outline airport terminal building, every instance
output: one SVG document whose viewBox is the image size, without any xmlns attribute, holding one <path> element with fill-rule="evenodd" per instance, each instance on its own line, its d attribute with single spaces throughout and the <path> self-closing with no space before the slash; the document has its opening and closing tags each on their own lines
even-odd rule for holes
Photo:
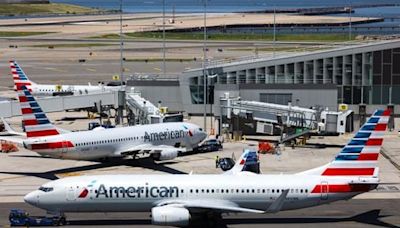
<svg viewBox="0 0 400 228">
<path fill-rule="evenodd" d="M 207 112 L 218 116 L 220 111 L 219 100 L 228 91 L 230 96 L 239 97 L 243 100 L 250 100 L 282 104 L 290 102 L 294 105 L 309 107 L 317 105 L 336 111 L 339 104 L 344 103 L 357 114 L 361 106 L 366 107 L 366 111 L 369 115 L 375 108 L 384 108 L 389 104 L 394 106 L 396 112 L 400 111 L 400 40 L 390 40 L 348 46 L 305 53 L 299 53 L 262 57 L 255 57 L 239 59 L 231 62 L 226 61 L 212 62 L 208 64 L 206 72 L 208 76 L 207 89 Z M 187 70 L 175 80 L 128 80 L 128 86 L 132 86 L 149 100 L 155 103 L 161 102 L 163 106 L 168 106 L 171 111 L 184 111 L 191 115 L 201 115 L 204 111 L 204 87 L 203 68 Z"/>
</svg>

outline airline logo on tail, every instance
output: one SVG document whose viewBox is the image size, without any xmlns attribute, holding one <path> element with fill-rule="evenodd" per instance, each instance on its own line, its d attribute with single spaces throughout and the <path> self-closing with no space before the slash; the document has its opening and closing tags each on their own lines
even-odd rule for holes
<svg viewBox="0 0 400 228">
<path fill-rule="evenodd" d="M 59 133 L 53 124 L 51 124 L 49 120 L 35 99 L 25 85 L 17 86 L 16 84 L 18 93 L 21 109 L 23 120 L 23 125 L 28 138 L 31 137 L 38 137 L 43 136 L 58 135 Z"/>
<path fill-rule="evenodd" d="M 377 110 L 361 128 L 353 138 L 341 151 L 336 157 L 334 161 L 329 164 L 327 168 L 323 171 L 322 175 L 331 176 L 373 176 L 376 168 L 377 168 L 377 161 L 383 141 L 384 132 L 386 129 L 390 114 L 390 110 Z"/>
<path fill-rule="evenodd" d="M 11 61 L 9 62 L 11 70 L 11 74 L 12 74 L 15 86 L 16 87 L 15 90 L 17 91 L 20 89 L 17 87 L 26 86 L 30 92 L 31 91 L 32 91 L 30 87 L 32 84 L 32 83 L 28 78 L 24 72 L 17 63 L 16 61 Z"/>
</svg>

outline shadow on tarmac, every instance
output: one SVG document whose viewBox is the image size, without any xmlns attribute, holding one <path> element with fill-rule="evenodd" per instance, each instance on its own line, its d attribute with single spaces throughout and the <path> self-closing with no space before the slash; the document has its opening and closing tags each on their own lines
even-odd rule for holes
<svg viewBox="0 0 400 228">
<path fill-rule="evenodd" d="M 377 209 L 378 210 L 373 210 L 362 213 L 351 217 L 339 218 L 326 217 L 296 218 L 284 217 L 286 218 L 258 218 L 252 219 L 254 218 L 234 219 L 225 219 L 225 223 L 230 225 L 239 224 L 289 224 L 326 223 L 352 222 L 356 222 L 364 224 L 372 225 L 391 228 L 399 228 L 399 226 L 394 225 L 381 221 L 380 219 L 391 215 L 380 215 L 381 210 Z"/>
<path fill-rule="evenodd" d="M 262 224 L 314 224 L 325 223 L 329 224 L 333 223 L 350 222 L 356 222 L 364 224 L 373 225 L 382 227 L 393 228 L 399 228 L 399 226 L 393 225 L 382 221 L 379 219 L 389 216 L 389 215 L 384 216 L 380 215 L 380 210 L 373 210 L 350 217 L 341 218 L 327 217 L 300 217 L 292 218 L 288 217 L 276 218 L 229 218 L 216 221 L 214 225 L 204 224 L 209 222 L 205 221 L 199 223 L 193 224 L 188 227 L 228 227 L 228 225 Z M 106 225 L 152 225 L 150 219 L 110 219 L 108 220 L 70 220 L 67 225 L 76 226 L 91 225 L 95 226 Z"/>
<path fill-rule="evenodd" d="M 119 166 L 123 166 L 140 167 L 157 171 L 173 174 L 186 174 L 186 173 L 166 166 L 164 165 L 173 164 L 176 162 L 165 162 L 160 164 L 156 163 L 150 158 L 144 158 L 142 159 L 131 160 L 115 159 L 109 161 L 90 165 L 52 170 L 44 172 L 12 172 L 0 171 L 0 174 L 4 174 L 19 175 L 36 177 L 51 180 L 55 180 L 60 178 L 56 175 L 67 173 L 86 171 L 104 168 Z M 31 157 L 39 158 L 43 159 L 42 157 L 30 156 Z"/>
</svg>

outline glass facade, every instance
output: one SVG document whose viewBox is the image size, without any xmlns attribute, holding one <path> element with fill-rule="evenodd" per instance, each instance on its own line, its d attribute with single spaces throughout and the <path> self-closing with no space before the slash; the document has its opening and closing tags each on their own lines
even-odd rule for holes
<svg viewBox="0 0 400 228">
<path fill-rule="evenodd" d="M 268 65 L 269 61 L 265 61 L 265 67 L 258 64 L 256 68 L 249 64 L 244 66 L 244 69 L 238 66 L 236 71 L 231 69 L 227 72 L 219 68 L 218 76 L 210 85 L 215 83 L 222 84 L 333 84 L 337 85 L 338 91 L 338 103 L 355 104 L 400 104 L 400 48 L 385 49 L 383 50 L 366 52 L 361 49 L 355 48 L 353 54 L 343 54 L 332 52 L 335 55 L 323 54 L 318 58 L 311 60 L 298 61 L 292 62 L 289 59 L 286 64 Z M 190 91 L 193 104 L 203 104 L 203 76 L 191 78 L 190 83 Z M 260 100 L 265 101 L 275 101 L 272 103 L 279 103 L 274 94 L 270 97 L 266 94 L 260 94 Z M 213 103 L 211 94 L 213 94 L 213 86 L 208 86 L 209 90 L 209 103 Z M 210 69 L 208 74 L 213 75 L 213 69 Z M 320 57 L 326 55 L 328 57 Z"/>
</svg>

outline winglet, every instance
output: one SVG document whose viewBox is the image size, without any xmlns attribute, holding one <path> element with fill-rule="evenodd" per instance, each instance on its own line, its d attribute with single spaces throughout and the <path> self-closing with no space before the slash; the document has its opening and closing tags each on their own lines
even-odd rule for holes
<svg viewBox="0 0 400 228">
<path fill-rule="evenodd" d="M 238 174 L 244 171 L 248 171 L 246 170 L 246 166 L 258 163 L 259 159 L 258 156 L 257 151 L 249 149 L 245 149 L 241 156 L 236 162 L 234 166 L 229 170 L 224 173 L 225 174 L 232 175 Z"/>
<path fill-rule="evenodd" d="M 275 213 L 279 212 L 282 208 L 285 200 L 288 194 L 289 190 L 290 189 L 285 189 L 281 194 L 269 207 L 265 212 L 268 213 Z"/>
<path fill-rule="evenodd" d="M 26 136 L 26 134 L 24 133 L 18 132 L 16 131 L 12 128 L 11 127 L 5 120 L 2 116 L 1 118 L 1 122 L 2 121 L 4 125 L 5 131 L 8 135 L 13 135 Z"/>
</svg>

